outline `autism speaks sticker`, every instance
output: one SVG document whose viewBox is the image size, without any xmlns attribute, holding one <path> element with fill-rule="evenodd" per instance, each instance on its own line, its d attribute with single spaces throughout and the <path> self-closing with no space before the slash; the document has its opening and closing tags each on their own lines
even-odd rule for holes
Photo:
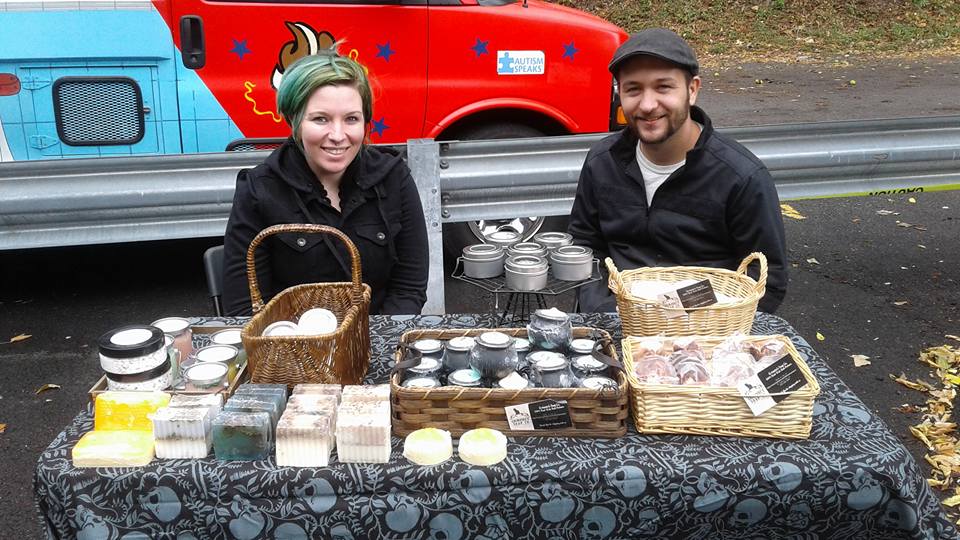
<svg viewBox="0 0 960 540">
<path fill-rule="evenodd" d="M 541 75 L 545 73 L 545 56 L 543 51 L 519 50 L 513 51 L 509 50 L 507 51 L 497 50 L 497 75 Z"/>
</svg>

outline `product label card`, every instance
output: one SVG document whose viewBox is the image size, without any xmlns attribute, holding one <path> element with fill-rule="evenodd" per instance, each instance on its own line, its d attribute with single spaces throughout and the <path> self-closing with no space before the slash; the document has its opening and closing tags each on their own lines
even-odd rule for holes
<svg viewBox="0 0 960 540">
<path fill-rule="evenodd" d="M 665 317 L 670 318 L 674 318 L 686 315 L 685 308 L 691 308 L 709 306 L 717 303 L 717 299 L 712 284 L 708 278 L 699 282 L 689 285 L 659 296 L 660 303 L 666 308 Z"/>
<path fill-rule="evenodd" d="M 525 404 L 504 407 L 509 425 L 511 430 L 526 431 L 540 429 L 554 429 L 572 427 L 567 402 L 562 400 L 542 400 Z"/>
<path fill-rule="evenodd" d="M 497 75 L 541 75 L 545 73 L 545 55 L 543 51 L 537 50 L 497 50 Z"/>
<path fill-rule="evenodd" d="M 784 355 L 754 376 L 743 381 L 738 385 L 738 389 L 755 416 L 759 416 L 792 394 L 806 385 L 806 381 L 799 367 L 790 355 Z"/>
</svg>

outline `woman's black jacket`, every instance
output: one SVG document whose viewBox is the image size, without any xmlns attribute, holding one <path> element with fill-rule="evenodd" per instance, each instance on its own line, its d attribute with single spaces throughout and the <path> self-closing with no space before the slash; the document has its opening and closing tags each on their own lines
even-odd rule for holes
<svg viewBox="0 0 960 540">
<path fill-rule="evenodd" d="M 362 281 L 372 288 L 371 314 L 419 314 L 425 302 L 429 260 L 425 223 L 417 188 L 403 159 L 391 149 L 364 146 L 341 180 L 340 212 L 331 206 L 322 186 L 308 166 L 302 150 L 289 138 L 259 166 L 241 171 L 238 175 L 232 210 L 224 237 L 223 304 L 226 315 L 248 315 L 252 312 L 245 260 L 248 246 L 257 233 L 271 225 L 289 223 L 313 223 L 333 226 L 345 233 L 357 247 L 361 257 Z M 257 278 L 264 302 L 290 286 L 306 283 L 351 281 L 349 253 L 339 240 L 329 235 L 288 233 L 267 238 L 260 246 L 256 255 Z"/>
</svg>

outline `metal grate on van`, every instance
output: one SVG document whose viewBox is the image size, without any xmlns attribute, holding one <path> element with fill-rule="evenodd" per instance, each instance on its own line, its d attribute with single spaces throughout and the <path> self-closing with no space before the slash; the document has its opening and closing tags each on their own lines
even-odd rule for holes
<svg viewBox="0 0 960 540">
<path fill-rule="evenodd" d="M 133 79 L 125 77 L 62 77 L 55 81 L 53 87 L 53 102 L 58 135 L 65 144 L 75 146 L 130 145 L 138 142 L 143 138 L 145 130 L 144 108 L 140 88 Z"/>
</svg>

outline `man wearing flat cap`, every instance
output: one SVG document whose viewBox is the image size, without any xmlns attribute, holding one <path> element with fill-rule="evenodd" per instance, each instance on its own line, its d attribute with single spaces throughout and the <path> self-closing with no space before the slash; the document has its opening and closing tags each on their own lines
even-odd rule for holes
<svg viewBox="0 0 960 540">
<path fill-rule="evenodd" d="M 698 62 L 692 49 L 678 34 L 666 29 L 648 29 L 634 35 L 616 50 L 608 68 L 617 80 L 620 99 L 628 127 L 603 139 L 591 149 L 583 166 L 568 229 L 576 244 L 590 247 L 601 261 L 609 255 L 620 270 L 657 266 L 701 266 L 735 269 L 748 254 L 759 251 L 767 257 L 768 273 L 765 292 L 758 309 L 773 313 L 784 298 L 787 284 L 785 236 L 778 198 L 772 178 L 763 163 L 739 143 L 716 133 L 708 116 L 695 104 L 701 84 Z M 584 285 L 578 291 L 581 312 L 613 312 L 617 303 L 604 280 Z"/>
</svg>

